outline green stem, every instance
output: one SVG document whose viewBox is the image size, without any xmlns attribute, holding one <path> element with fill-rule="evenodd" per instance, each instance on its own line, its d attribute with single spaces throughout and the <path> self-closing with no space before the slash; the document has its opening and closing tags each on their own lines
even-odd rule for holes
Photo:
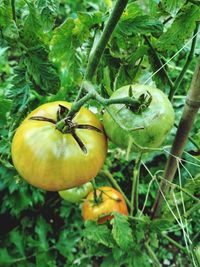
<svg viewBox="0 0 200 267">
<path fill-rule="evenodd" d="M 153 250 L 151 248 L 148 243 L 146 243 L 144 244 L 148 254 L 149 254 L 149 256 L 153 262 L 154 263 L 153 266 L 157 267 L 161 267 L 161 265 Z"/>
<path fill-rule="evenodd" d="M 93 187 L 93 191 L 94 199 L 95 204 L 98 204 L 99 203 L 97 193 L 96 184 L 94 180 L 94 178 L 91 182 Z"/>
<path fill-rule="evenodd" d="M 139 222 L 143 222 L 143 223 L 147 224 L 147 221 L 139 217 L 129 216 L 128 217 L 129 219 L 135 221 Z"/>
<path fill-rule="evenodd" d="M 15 4 L 15 0 L 11 0 L 12 14 L 13 19 L 16 23 L 16 17 Z"/>
<path fill-rule="evenodd" d="M 188 250 L 173 239 L 169 237 L 169 236 L 164 233 L 161 233 L 161 235 L 165 238 L 171 243 L 181 250 L 186 253 L 187 251 Z"/>
<path fill-rule="evenodd" d="M 70 110 L 67 115 L 68 118 L 73 117 L 74 114 L 77 113 L 84 104 L 91 99 L 95 97 L 94 96 L 93 92 L 90 92 L 87 94 L 78 101 L 73 103 Z M 67 118 L 65 118 L 61 120 L 56 123 L 56 129 L 61 130 L 62 130 L 65 124 L 65 119 Z"/>
<path fill-rule="evenodd" d="M 102 170 L 104 171 L 99 172 L 106 176 L 113 186 L 113 187 L 119 191 L 122 195 L 126 202 L 129 207 L 131 206 L 129 199 L 126 197 L 125 193 L 124 193 L 119 185 L 113 176 L 110 172 L 106 170 L 107 171 Z"/>
<path fill-rule="evenodd" d="M 111 35 L 115 28 L 126 6 L 128 2 L 128 0 L 117 0 L 112 12 L 111 13 L 109 18 L 104 29 L 100 38 L 96 46 L 91 52 L 89 58 L 85 76 L 85 79 L 91 81 L 94 75 L 101 58 L 101 57 L 108 42 L 111 36 Z"/>
<path fill-rule="evenodd" d="M 90 53 L 88 62 L 85 75 L 84 80 L 88 80 L 91 81 L 95 73 L 102 56 L 106 46 L 118 22 L 128 2 L 128 0 L 117 0 L 103 31 L 101 35 L 97 44 L 95 43 L 96 46 L 92 48 Z M 79 91 L 76 100 L 77 100 L 82 96 L 84 89 L 82 85 Z"/>
<path fill-rule="evenodd" d="M 199 27 L 199 22 L 197 22 L 196 27 L 194 31 L 193 36 L 195 36 L 192 41 L 191 48 L 185 63 L 181 72 L 177 78 L 174 83 L 174 86 L 170 88 L 169 97 L 170 101 L 172 100 L 174 95 L 178 89 L 181 83 L 188 68 L 192 60 L 194 54 L 197 38 L 197 34 Z"/>
<path fill-rule="evenodd" d="M 133 171 L 132 187 L 131 196 L 131 202 L 130 215 L 133 216 L 133 214 L 137 214 L 138 210 L 138 190 L 139 180 L 140 168 L 142 155 L 142 151 L 141 153 L 139 153 L 136 159 L 135 164 Z"/>
<path fill-rule="evenodd" d="M 147 36 L 143 35 L 145 36 L 143 36 L 146 42 L 149 46 L 153 55 L 154 55 L 154 59 L 155 59 L 158 65 L 158 67 L 159 69 L 162 65 L 163 67 L 163 64 L 158 55 L 157 52 L 149 40 Z M 164 66 L 162 70 L 163 72 L 163 73 L 166 78 L 171 89 L 172 91 L 172 89 L 174 86 L 174 85 L 167 72 Z"/>
<path fill-rule="evenodd" d="M 175 184 L 168 180 L 160 176 L 156 178 L 158 178 L 159 179 L 166 182 L 170 185 L 174 187 L 175 188 L 179 189 L 181 191 L 186 194 L 195 201 L 199 203 L 200 203 L 200 199 L 198 199 L 198 198 L 194 196 L 186 190 L 180 186 L 176 184 Z"/>
<path fill-rule="evenodd" d="M 185 215 L 187 217 L 188 217 L 192 214 L 198 209 L 200 208 L 200 200 L 199 203 L 197 203 L 194 205 L 188 210 L 187 211 Z"/>
</svg>

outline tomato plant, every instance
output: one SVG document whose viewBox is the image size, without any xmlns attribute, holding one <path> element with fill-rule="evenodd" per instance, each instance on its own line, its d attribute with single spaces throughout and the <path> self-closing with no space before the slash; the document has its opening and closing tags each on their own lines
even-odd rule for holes
<svg viewBox="0 0 200 267">
<path fill-rule="evenodd" d="M 113 216 L 109 213 L 115 212 L 122 213 L 120 214 L 128 215 L 128 211 L 127 206 L 123 197 L 118 191 L 111 187 L 103 186 L 104 187 L 99 187 L 96 191 L 96 197 L 94 191 L 90 193 L 87 197 L 87 198 L 82 207 L 82 215 L 84 220 L 98 220 L 99 223 L 102 223 L 106 221 L 111 219 Z"/>
<path fill-rule="evenodd" d="M 71 118 L 65 119 L 62 131 L 56 128 L 56 123 L 70 108 L 72 104 L 62 101 L 58 101 L 45 104 L 37 108 L 28 115 L 17 130 L 12 142 L 12 158 L 15 166 L 21 176 L 31 184 L 40 188 L 52 191 L 58 191 L 78 186 L 87 182 L 96 176 L 104 161 L 107 150 L 107 143 L 105 134 L 104 134 L 102 125 L 92 112 L 85 108 L 83 108 Z"/>
<path fill-rule="evenodd" d="M 123 104 L 118 104 L 112 105 L 108 108 L 112 113 L 115 119 L 130 131 L 127 131 L 120 127 L 113 119 L 108 112 L 105 112 L 103 119 L 104 128 L 107 135 L 113 143 L 117 144 L 120 148 L 127 148 L 132 137 L 133 142 L 139 146 L 144 147 L 150 148 L 159 147 L 165 139 L 167 134 L 173 126 L 174 120 L 174 111 L 170 102 L 165 94 L 160 90 L 154 87 L 143 85 L 136 84 L 134 85 L 121 87 L 112 94 L 111 98 L 117 98 L 129 96 L 130 92 L 136 99 L 141 98 L 150 98 L 149 105 L 145 106 L 145 103 L 141 110 L 135 111 L 131 110 L 131 107 L 127 106 Z M 132 149 L 136 151 L 139 148 L 133 144 Z"/>
<path fill-rule="evenodd" d="M 83 198 L 84 198 L 92 191 L 93 187 L 91 183 L 92 182 L 87 182 L 89 183 L 86 183 L 81 186 L 65 190 L 61 191 L 58 192 L 61 197 L 65 200 L 69 202 L 76 203 L 80 202 Z"/>
</svg>

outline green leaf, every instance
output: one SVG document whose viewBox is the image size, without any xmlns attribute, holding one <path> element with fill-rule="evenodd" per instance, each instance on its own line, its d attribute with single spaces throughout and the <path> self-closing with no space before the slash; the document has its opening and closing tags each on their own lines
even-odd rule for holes
<svg viewBox="0 0 200 267">
<path fill-rule="evenodd" d="M 28 47 L 36 46 L 41 43 L 41 39 L 43 38 L 42 25 L 42 23 L 40 19 L 40 15 L 33 1 L 26 1 L 27 5 L 28 3 L 29 14 L 26 16 L 23 29 L 22 35 L 23 39 L 22 38 L 24 45 L 26 45 Z"/>
<path fill-rule="evenodd" d="M 162 0 L 162 5 L 166 11 L 172 15 L 175 15 L 181 7 L 185 4 L 186 0 Z"/>
<path fill-rule="evenodd" d="M 3 36 L 10 39 L 17 39 L 19 36 L 18 29 L 15 22 L 12 17 L 12 11 L 11 4 L 9 0 L 5 0 L 1 2 L 0 3 L 0 28 L 2 27 L 3 30 L 2 31 Z"/>
<path fill-rule="evenodd" d="M 105 257 L 101 265 L 99 266 L 102 267 L 106 267 L 110 266 L 115 267 L 119 267 L 121 266 L 121 262 L 124 262 L 124 260 L 122 257 L 120 260 L 116 261 L 115 260 L 112 255 L 107 255 L 109 256 Z"/>
<path fill-rule="evenodd" d="M 14 244 L 21 255 L 22 256 L 24 256 L 25 255 L 24 240 L 23 234 L 22 236 L 19 230 L 15 230 L 14 228 L 14 230 L 10 232 L 10 239 L 11 243 L 13 243 Z"/>
<path fill-rule="evenodd" d="M 198 245 L 198 246 L 194 248 L 194 254 L 196 258 L 196 260 L 198 264 L 199 267 L 200 265 L 200 245 Z"/>
<path fill-rule="evenodd" d="M 44 218 L 40 216 L 37 221 L 37 223 L 35 229 L 36 234 L 37 232 L 38 238 L 38 244 L 39 248 L 43 250 L 47 250 L 49 246 L 48 241 L 48 232 L 50 232 L 51 228 L 49 224 L 48 225 Z"/>
<path fill-rule="evenodd" d="M 47 50 L 43 47 L 36 47 L 27 52 L 24 62 L 25 62 L 29 74 L 33 79 L 36 85 L 38 85 L 41 90 L 50 93 L 55 93 L 59 90 L 60 84 L 60 80 L 56 70 L 53 64 L 48 59 L 48 54 Z"/>
<path fill-rule="evenodd" d="M 0 258 L 0 262 L 1 266 L 6 266 L 4 265 L 10 266 L 10 265 L 13 261 L 15 259 L 11 256 L 10 255 L 8 252 L 9 251 L 5 248 L 0 248 L 0 256 L 1 254 Z M 7 265 L 8 263 L 9 265 Z"/>
<path fill-rule="evenodd" d="M 74 54 L 75 52 L 73 46 L 73 37 L 72 33 L 75 26 L 75 24 L 74 19 L 70 18 L 68 18 L 63 24 L 54 30 L 53 36 L 51 41 L 50 44 L 51 49 L 50 56 L 55 62 L 60 62 L 61 65 L 69 66 L 71 58 Z"/>
<path fill-rule="evenodd" d="M 49 31 L 52 29 L 54 22 L 54 20 L 58 12 L 59 6 L 59 5 L 58 1 L 54 0 L 37 0 L 36 3 L 36 5 L 39 10 L 41 17 L 41 19 L 43 30 L 48 32 Z"/>
<path fill-rule="evenodd" d="M 85 227 L 86 227 L 83 231 L 83 236 L 89 240 L 94 242 L 97 243 L 102 244 L 108 247 L 113 247 L 113 240 L 110 235 L 110 231 L 107 226 L 102 224 L 103 225 L 98 225 L 96 222 L 92 221 L 88 221 L 85 223 Z"/>
<path fill-rule="evenodd" d="M 12 103 L 12 111 L 13 113 L 18 112 L 20 112 L 24 110 L 29 100 L 30 95 L 31 83 L 27 76 L 26 69 L 23 67 L 19 67 L 21 66 L 17 67 L 14 70 L 15 75 L 12 81 L 12 85 L 13 85 L 10 89 L 6 91 L 6 97 L 9 99 L 14 100 Z"/>
<path fill-rule="evenodd" d="M 101 21 L 101 13 L 97 12 L 91 13 L 78 12 L 78 18 L 74 19 L 70 17 L 65 20 L 64 23 L 54 30 L 52 40 L 51 38 L 50 46 L 51 50 L 50 54 L 50 58 L 61 68 L 62 72 L 66 69 L 67 71 L 67 75 L 69 78 L 69 83 L 75 76 L 74 82 L 79 84 L 82 78 L 82 74 L 81 65 L 83 65 L 83 60 L 87 60 L 87 53 L 86 55 L 87 50 L 81 48 L 85 40 L 90 36 L 92 32 L 90 28 Z"/>
<path fill-rule="evenodd" d="M 128 7 L 127 9 L 122 16 L 120 21 L 117 27 L 118 31 L 122 33 L 123 34 L 131 35 L 132 34 L 136 34 L 140 33 L 141 34 L 152 33 L 161 34 L 163 30 L 163 26 L 161 22 L 160 22 L 155 18 L 144 13 L 137 3 L 131 3 Z"/>
<path fill-rule="evenodd" d="M 129 267 L 134 267 L 132 266 L 136 267 L 143 266 L 148 267 L 152 266 L 149 261 L 149 258 L 147 254 L 141 249 L 139 250 L 140 249 L 136 249 L 134 250 L 129 252 L 128 257 L 127 255 L 126 266 Z"/>
<path fill-rule="evenodd" d="M 190 4 L 184 6 L 176 17 L 170 28 L 160 36 L 160 37 L 157 44 L 157 48 L 160 50 L 168 51 L 169 50 L 173 50 L 175 51 L 181 47 L 185 42 L 192 34 L 196 26 L 196 21 L 200 20 L 200 10 L 197 6 Z M 184 26 L 184 31 L 183 28 L 183 24 Z"/>
<path fill-rule="evenodd" d="M 10 109 L 12 104 L 12 101 L 8 99 L 6 99 L 3 97 L 4 96 L 0 94 L 0 126 L 4 126 L 2 125 L 6 123 L 6 117 L 7 113 Z"/>
<path fill-rule="evenodd" d="M 153 220 L 150 225 L 151 230 L 157 233 L 159 233 L 168 229 L 172 226 L 173 222 L 172 220 L 162 219 L 155 219 L 157 220 Z"/>
<path fill-rule="evenodd" d="M 152 33 L 161 34 L 163 30 L 163 28 L 162 23 L 155 19 L 147 15 L 143 15 L 124 21 L 122 21 L 120 22 L 118 27 L 121 33 L 128 34 L 128 35 L 135 34 L 139 34 L 137 33 L 144 34 Z"/>
<path fill-rule="evenodd" d="M 131 228 L 129 223 L 127 217 L 118 213 L 116 213 L 115 212 L 114 217 L 111 221 L 112 227 L 113 225 L 112 231 L 112 235 L 119 247 L 125 250 L 127 250 L 132 244 L 133 238 Z"/>
</svg>

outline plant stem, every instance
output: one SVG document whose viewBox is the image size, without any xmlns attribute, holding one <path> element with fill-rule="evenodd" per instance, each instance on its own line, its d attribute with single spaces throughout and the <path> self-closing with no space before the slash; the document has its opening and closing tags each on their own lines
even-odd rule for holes
<svg viewBox="0 0 200 267">
<path fill-rule="evenodd" d="M 187 217 L 189 217 L 191 213 L 192 215 L 196 210 L 200 208 L 200 202 L 198 203 L 197 203 L 194 205 L 188 210 L 187 211 L 185 215 Z"/>
<path fill-rule="evenodd" d="M 91 52 L 89 58 L 85 76 L 85 79 L 91 81 L 94 75 L 101 58 L 101 57 L 108 42 L 112 33 L 114 30 L 126 6 L 128 2 L 128 0 L 117 0 L 112 12 L 111 13 L 109 18 L 104 29 L 100 38 L 96 46 Z"/>
<path fill-rule="evenodd" d="M 199 109 L 200 105 L 200 58 L 199 56 L 197 63 L 195 71 L 193 77 L 191 85 L 186 98 L 186 101 L 181 119 L 178 128 L 175 139 L 172 146 L 166 165 L 164 173 L 163 178 L 171 182 L 172 182 L 174 177 L 177 170 L 177 158 L 181 158 L 186 143 L 191 129 L 194 121 Z M 161 190 L 165 196 L 169 190 L 169 184 L 165 181 L 161 181 L 160 188 L 158 191 L 156 199 L 153 207 L 152 214 L 152 218 L 156 218 L 160 216 L 162 207 L 163 199 L 161 192 Z"/>
<path fill-rule="evenodd" d="M 94 180 L 94 178 L 91 182 L 93 187 L 93 191 L 94 199 L 95 204 L 98 204 L 98 200 L 96 188 L 96 184 Z"/>
<path fill-rule="evenodd" d="M 153 262 L 153 266 L 157 267 L 161 267 L 161 265 L 153 250 L 151 248 L 147 242 L 144 244 L 147 251 L 149 255 L 149 256 Z"/>
<path fill-rule="evenodd" d="M 144 38 L 146 42 L 149 46 L 151 50 L 151 51 L 154 56 L 155 61 L 157 62 L 158 68 L 159 69 L 163 64 L 158 55 L 157 52 L 149 40 L 147 36 L 143 35 Z M 163 72 L 163 73 L 166 78 L 171 89 L 172 91 L 172 89 L 174 86 L 174 85 L 167 72 L 164 66 L 162 70 Z"/>
<path fill-rule="evenodd" d="M 198 198 L 194 196 L 182 187 L 178 185 L 173 183 L 170 181 L 165 179 L 160 176 L 156 178 L 163 180 L 161 181 L 164 181 L 173 187 L 178 189 L 189 196 L 191 198 L 195 201 L 199 203 L 200 205 L 200 199 L 198 199 Z"/>
<path fill-rule="evenodd" d="M 147 223 L 146 220 L 143 219 L 139 217 L 129 216 L 128 217 L 128 218 L 134 221 L 142 222 L 146 224 Z"/>
<path fill-rule="evenodd" d="M 185 63 L 181 72 L 175 81 L 173 87 L 171 87 L 169 94 L 169 98 L 170 102 L 172 100 L 174 95 L 178 89 L 181 83 L 188 68 L 192 60 L 194 54 L 196 43 L 197 38 L 197 34 L 199 27 L 199 22 L 197 22 L 196 27 L 194 31 L 193 36 L 195 36 L 192 41 L 191 48 Z"/>
<path fill-rule="evenodd" d="M 102 56 L 106 46 L 118 22 L 128 2 L 128 0 L 117 0 L 103 31 L 95 47 L 92 48 L 90 53 L 85 75 L 84 80 L 87 80 L 92 81 L 92 79 L 95 73 Z M 79 91 L 76 100 L 77 100 L 81 97 L 84 89 L 82 85 Z"/>
<path fill-rule="evenodd" d="M 69 117 L 73 117 L 74 114 L 77 113 L 84 104 L 91 99 L 94 98 L 94 93 L 92 92 L 90 92 L 87 94 L 78 101 L 73 103 L 69 112 L 68 113 L 66 117 L 71 118 Z M 67 118 L 65 118 L 61 120 L 56 123 L 56 129 L 61 130 L 65 124 L 65 119 Z"/>
<path fill-rule="evenodd" d="M 132 185 L 131 198 L 131 202 L 130 215 L 133 216 L 133 214 L 137 214 L 138 210 L 138 189 L 139 181 L 140 167 L 141 163 L 142 153 L 139 153 L 136 159 L 135 164 L 133 171 Z"/>
<path fill-rule="evenodd" d="M 16 17 L 15 4 L 15 0 L 11 0 L 12 14 L 13 19 L 16 23 Z"/>
<path fill-rule="evenodd" d="M 121 193 L 126 202 L 129 207 L 131 206 L 129 199 L 127 198 L 125 194 L 122 190 L 121 188 L 113 176 L 109 171 L 105 170 L 106 171 L 101 171 L 102 174 L 105 175 L 114 187 L 115 188 Z"/>
<path fill-rule="evenodd" d="M 193 138 L 189 136 L 188 139 L 198 150 L 199 152 L 200 150 L 200 146 Z M 178 126 L 175 122 L 174 126 L 177 128 L 178 128 Z"/>
<path fill-rule="evenodd" d="M 181 250 L 186 253 L 187 251 L 188 250 L 173 239 L 168 236 L 167 234 L 163 233 L 160 234 L 165 238 L 171 243 Z"/>
</svg>

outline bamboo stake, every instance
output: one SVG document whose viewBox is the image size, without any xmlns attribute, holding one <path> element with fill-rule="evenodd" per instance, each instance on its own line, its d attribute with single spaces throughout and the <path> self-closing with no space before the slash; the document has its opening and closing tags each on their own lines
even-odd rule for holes
<svg viewBox="0 0 200 267">
<path fill-rule="evenodd" d="M 200 58 L 199 56 L 195 71 L 193 77 L 191 85 L 186 98 L 186 101 L 181 119 L 178 128 L 176 135 L 170 154 L 168 158 L 163 176 L 163 178 L 171 182 L 173 179 L 177 170 L 177 159 L 181 157 L 191 129 L 196 116 L 200 106 Z M 160 216 L 163 202 L 163 198 L 161 192 L 161 191 L 166 195 L 169 190 L 169 185 L 166 181 L 162 180 L 160 186 L 153 208 L 152 213 L 152 219 L 156 218 Z"/>
</svg>

